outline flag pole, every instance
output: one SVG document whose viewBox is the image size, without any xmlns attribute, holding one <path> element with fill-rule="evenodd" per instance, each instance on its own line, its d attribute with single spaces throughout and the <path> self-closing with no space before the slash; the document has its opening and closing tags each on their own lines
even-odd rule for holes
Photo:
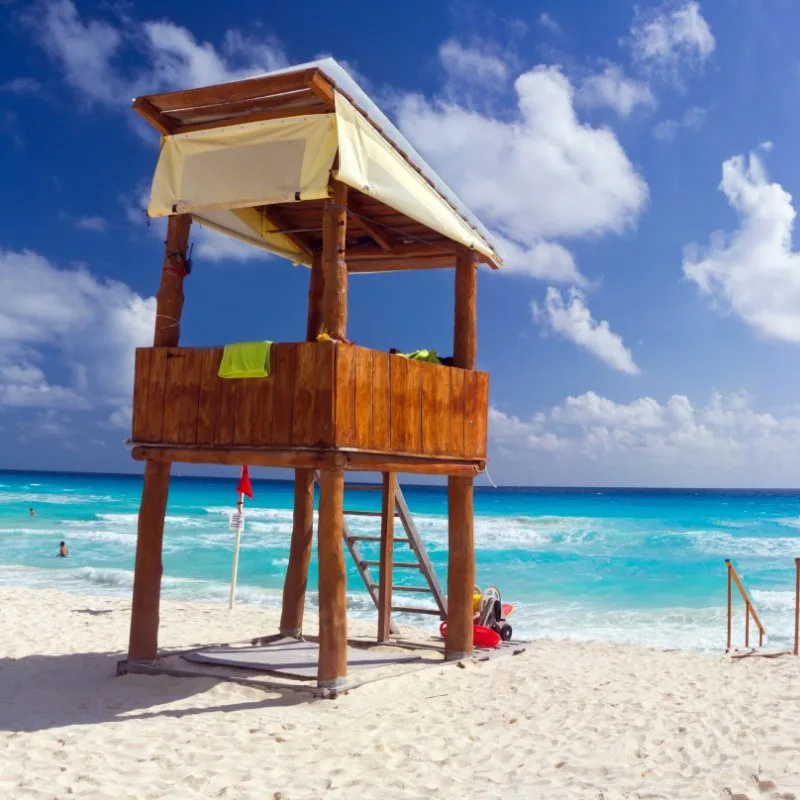
<svg viewBox="0 0 800 800">
<path fill-rule="evenodd" d="M 239 514 L 239 520 L 235 529 L 235 536 L 233 560 L 232 570 L 231 585 L 229 601 L 229 609 L 233 609 L 235 602 L 235 596 L 238 568 L 240 540 L 243 518 L 243 510 L 244 494 L 240 492 L 237 506 Z"/>
</svg>

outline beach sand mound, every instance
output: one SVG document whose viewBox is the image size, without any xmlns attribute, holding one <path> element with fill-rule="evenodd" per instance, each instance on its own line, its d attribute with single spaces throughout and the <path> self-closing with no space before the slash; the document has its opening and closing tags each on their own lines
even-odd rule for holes
<svg viewBox="0 0 800 800">
<path fill-rule="evenodd" d="M 364 686 L 331 702 L 212 680 L 139 675 L 113 676 L 127 643 L 129 604 L 121 600 L 18 589 L 0 589 L 0 797 L 18 800 L 65 798 L 154 800 L 356 798 L 557 798 L 614 800 L 618 798 L 800 798 L 800 658 L 728 659 L 602 643 L 538 642 L 522 655 L 458 668 L 436 667 Z M 277 619 L 265 610 L 165 603 L 162 612 L 162 642 L 169 648 L 245 640 L 274 631 Z"/>
</svg>

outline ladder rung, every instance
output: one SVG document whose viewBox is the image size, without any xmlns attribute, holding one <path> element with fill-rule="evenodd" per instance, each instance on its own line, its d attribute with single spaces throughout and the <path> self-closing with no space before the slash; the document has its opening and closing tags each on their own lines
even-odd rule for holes
<svg viewBox="0 0 800 800">
<path fill-rule="evenodd" d="M 360 535 L 352 535 L 349 537 L 351 541 L 358 541 L 381 542 L 381 536 Z M 401 539 L 393 539 L 393 543 L 406 543 L 410 544 L 410 540 L 403 538 Z"/>
<path fill-rule="evenodd" d="M 414 607 L 392 606 L 391 611 L 394 612 L 400 612 L 418 614 L 426 614 L 440 616 L 440 611 L 437 609 Z"/>
<path fill-rule="evenodd" d="M 382 493 L 383 488 L 382 484 L 370 484 L 345 484 L 344 489 L 345 491 L 349 490 L 364 491 L 381 491 Z"/>
<path fill-rule="evenodd" d="M 419 563 L 411 562 L 394 562 L 392 566 L 396 568 L 417 569 L 421 570 L 422 568 Z M 362 560 L 361 563 L 364 566 L 380 566 L 380 561 Z"/>
<path fill-rule="evenodd" d="M 346 510 L 346 509 L 341 512 L 345 515 L 355 516 L 376 517 L 382 517 L 382 512 L 378 511 L 364 510 Z M 397 512 L 395 512 L 395 516 L 398 516 Z"/>
<path fill-rule="evenodd" d="M 411 586 L 392 586 L 392 592 L 423 593 L 432 593 L 432 591 L 429 587 Z"/>
</svg>

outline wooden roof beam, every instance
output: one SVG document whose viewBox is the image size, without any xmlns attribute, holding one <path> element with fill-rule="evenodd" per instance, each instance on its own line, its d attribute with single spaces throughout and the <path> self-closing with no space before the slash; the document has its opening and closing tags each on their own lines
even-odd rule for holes
<svg viewBox="0 0 800 800">
<path fill-rule="evenodd" d="M 347 265 L 349 274 L 371 273 L 446 268 L 455 268 L 455 256 L 446 255 L 430 256 L 423 258 L 389 258 L 384 255 L 383 257 L 366 259 L 355 261 L 348 261 Z"/>
<path fill-rule="evenodd" d="M 174 127 L 173 123 L 158 110 L 148 98 L 144 97 L 139 97 L 133 100 L 132 108 L 163 135 L 169 135 L 173 133 Z"/>
<path fill-rule="evenodd" d="M 313 249 L 308 238 L 301 233 L 295 232 L 289 232 L 295 227 L 285 218 L 281 212 L 268 206 L 258 208 L 265 220 L 277 230 L 273 231 L 279 233 L 284 236 L 303 252 L 309 259 L 313 259 Z"/>
<path fill-rule="evenodd" d="M 456 244 L 448 241 L 444 244 L 423 242 L 406 245 L 395 245 L 387 251 L 382 248 L 371 245 L 359 245 L 348 248 L 346 257 L 349 262 L 365 260 L 378 260 L 382 258 L 388 258 L 392 260 L 411 259 L 423 259 L 431 257 L 444 257 L 449 259 L 451 264 L 455 264 Z"/>
<path fill-rule="evenodd" d="M 385 251 L 390 251 L 393 247 L 395 243 L 393 238 L 388 229 L 376 223 L 368 218 L 359 200 L 353 193 L 349 202 L 349 209 L 352 213 L 352 217 L 358 226 L 359 226 Z"/>
</svg>

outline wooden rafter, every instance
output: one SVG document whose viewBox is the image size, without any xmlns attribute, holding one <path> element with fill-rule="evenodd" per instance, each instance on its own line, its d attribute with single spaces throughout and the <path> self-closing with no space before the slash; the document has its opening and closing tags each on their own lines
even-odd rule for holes
<svg viewBox="0 0 800 800">
<path fill-rule="evenodd" d="M 278 232 L 298 247 L 309 259 L 313 259 L 313 249 L 311 244 L 307 237 L 300 233 L 291 232 L 292 226 L 290 222 L 283 216 L 282 212 L 267 206 L 259 209 L 265 220 Z"/>
<path fill-rule="evenodd" d="M 394 239 L 386 227 L 381 226 L 370 220 L 357 196 L 353 193 L 350 200 L 349 207 L 352 213 L 351 218 L 356 225 L 362 228 L 383 250 L 387 251 L 391 250 L 394 244 Z"/>
</svg>

